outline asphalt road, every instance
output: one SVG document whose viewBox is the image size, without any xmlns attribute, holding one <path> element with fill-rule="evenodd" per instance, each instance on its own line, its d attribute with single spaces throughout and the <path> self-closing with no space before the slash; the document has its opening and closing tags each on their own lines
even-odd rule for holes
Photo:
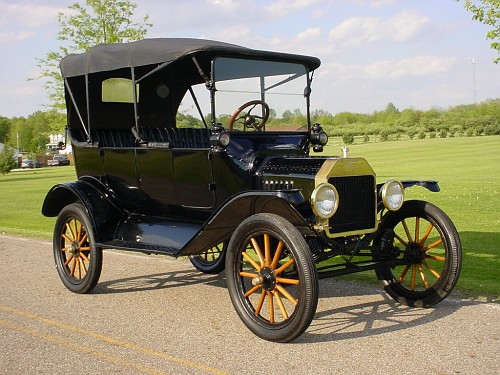
<svg viewBox="0 0 500 375">
<path fill-rule="evenodd" d="M 249 332 L 234 312 L 225 285 L 224 275 L 214 276 L 199 274 L 187 260 L 112 251 L 105 252 L 101 281 L 91 295 L 77 295 L 66 290 L 56 274 L 50 242 L 0 235 L 0 374 L 267 374 L 499 374 L 500 370 L 500 305 L 474 302 L 449 298 L 433 309 L 416 309 L 398 305 L 379 288 L 335 279 L 322 280 L 320 286 L 320 301 L 315 319 L 308 330 L 296 341 L 286 344 L 269 343 L 258 338 Z"/>
</svg>

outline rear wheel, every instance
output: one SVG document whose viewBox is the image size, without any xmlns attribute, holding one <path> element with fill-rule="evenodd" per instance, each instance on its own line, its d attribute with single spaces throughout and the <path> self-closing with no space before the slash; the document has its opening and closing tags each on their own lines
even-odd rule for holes
<svg viewBox="0 0 500 375">
<path fill-rule="evenodd" d="M 217 274 L 223 271 L 225 267 L 225 260 L 226 256 L 227 242 L 224 242 L 209 249 L 202 253 L 194 255 L 189 256 L 189 259 L 193 266 L 200 271 L 207 274 Z"/>
<path fill-rule="evenodd" d="M 57 270 L 62 281 L 67 288 L 73 292 L 78 293 L 86 293 L 92 290 L 98 282 L 102 267 L 102 249 L 95 246 L 94 237 L 91 224 L 85 209 L 79 204 L 71 204 L 62 209 L 55 223 L 53 246 L 54 256 Z"/>
<path fill-rule="evenodd" d="M 403 250 L 400 256 L 406 264 L 397 267 L 377 269 L 376 274 L 388 294 L 400 303 L 412 306 L 427 307 L 437 304 L 449 295 L 458 281 L 461 268 L 461 245 L 459 236 L 453 224 L 446 214 L 437 207 L 427 202 L 419 201 L 407 201 L 399 211 L 388 214 L 383 223 L 385 229 L 392 229 L 394 233 L 394 245 Z"/>
<path fill-rule="evenodd" d="M 226 274 L 229 292 L 233 304 L 242 321 L 254 334 L 269 341 L 284 342 L 292 340 L 300 335 L 308 328 L 315 314 L 318 298 L 318 275 L 309 247 L 301 234 L 291 223 L 279 216 L 271 214 L 257 214 L 248 218 L 239 225 L 229 243 L 226 261 Z"/>
</svg>

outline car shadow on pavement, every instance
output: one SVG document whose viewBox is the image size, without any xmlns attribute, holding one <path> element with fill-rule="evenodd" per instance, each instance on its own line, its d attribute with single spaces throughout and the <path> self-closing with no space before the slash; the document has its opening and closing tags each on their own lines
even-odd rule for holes
<svg viewBox="0 0 500 375">
<path fill-rule="evenodd" d="M 327 342 L 347 340 L 405 330 L 435 322 L 451 315 L 463 307 L 469 305 L 476 304 L 478 302 L 452 299 L 446 299 L 434 307 L 430 308 L 422 308 L 410 307 L 400 304 L 391 298 L 381 289 L 377 293 L 377 287 L 354 282 L 347 282 L 341 286 L 342 281 L 334 287 L 334 283 L 320 290 L 321 301 L 317 312 L 308 330 L 294 342 L 299 343 Z M 321 303 L 328 305 L 326 308 L 322 307 Z M 331 308 L 332 304 L 338 306 Z"/>
<path fill-rule="evenodd" d="M 169 272 L 129 277 L 101 282 L 100 281 L 92 293 L 97 294 L 131 293 L 152 290 L 160 290 L 175 287 L 180 287 L 201 284 L 226 288 L 224 274 L 216 275 L 210 275 L 201 273 L 195 270 L 180 270 Z"/>
<path fill-rule="evenodd" d="M 446 317 L 454 313 L 464 306 L 478 303 L 473 301 L 445 300 L 433 308 L 413 308 L 399 304 L 375 286 L 353 281 L 349 281 L 338 279 L 329 279 L 320 281 L 320 301 L 317 312 L 309 328 L 304 334 L 293 342 L 297 344 L 306 343 L 338 341 L 370 336 L 408 329 L 433 322 Z M 226 288 L 226 284 L 224 272 L 217 275 L 210 275 L 201 273 L 195 270 L 179 270 L 168 272 L 135 276 L 100 282 L 92 293 L 99 294 L 132 293 L 173 288 L 179 288 L 197 285 L 205 285 Z"/>
</svg>

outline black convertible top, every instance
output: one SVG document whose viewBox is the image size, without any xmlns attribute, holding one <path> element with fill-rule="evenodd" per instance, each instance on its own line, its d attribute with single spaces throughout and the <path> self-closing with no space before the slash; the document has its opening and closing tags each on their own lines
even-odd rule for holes
<svg viewBox="0 0 500 375">
<path fill-rule="evenodd" d="M 126 43 L 102 44 L 94 46 L 84 53 L 68 55 L 61 60 L 60 66 L 63 77 L 68 78 L 106 71 L 157 64 L 163 64 L 167 65 L 189 55 L 202 55 L 210 58 L 216 55 L 229 54 L 233 56 L 250 57 L 262 59 L 280 60 L 301 63 L 307 66 L 310 71 L 314 70 L 320 66 L 320 60 L 314 57 L 284 53 L 256 50 L 232 44 L 216 41 L 202 39 L 180 38 L 155 38 Z"/>
</svg>

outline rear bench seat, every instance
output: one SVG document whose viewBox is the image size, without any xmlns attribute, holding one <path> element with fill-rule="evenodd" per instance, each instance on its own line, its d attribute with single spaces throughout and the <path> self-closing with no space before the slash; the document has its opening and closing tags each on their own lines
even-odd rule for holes
<svg viewBox="0 0 500 375">
<path fill-rule="evenodd" d="M 90 129 L 90 138 L 92 142 L 100 147 L 134 147 L 136 144 L 135 137 L 130 129 Z M 85 132 L 81 127 L 77 129 L 70 129 L 70 133 L 71 139 L 81 147 L 87 145 L 87 136 Z"/>
<path fill-rule="evenodd" d="M 203 128 L 175 128 L 153 127 L 140 127 L 138 136 L 141 142 L 152 147 L 159 146 L 171 148 L 210 148 L 210 130 Z M 135 147 L 138 143 L 135 134 L 135 128 L 130 129 L 90 129 L 90 139 L 100 147 Z M 82 145 L 87 142 L 87 137 L 83 129 L 71 129 L 71 138 Z"/>
<path fill-rule="evenodd" d="M 139 138 L 147 145 L 154 146 L 158 144 L 163 144 L 167 147 L 172 148 L 210 148 L 210 130 L 205 128 L 186 128 L 142 127 L 139 130 Z"/>
</svg>

